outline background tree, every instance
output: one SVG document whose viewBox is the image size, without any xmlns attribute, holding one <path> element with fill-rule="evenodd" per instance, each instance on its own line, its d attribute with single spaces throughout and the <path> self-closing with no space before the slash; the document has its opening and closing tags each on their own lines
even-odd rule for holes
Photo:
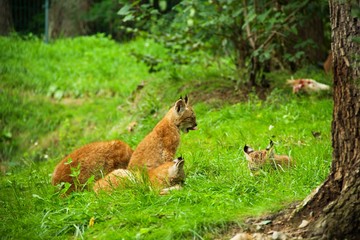
<svg viewBox="0 0 360 240">
<path fill-rule="evenodd" d="M 330 43 L 330 36 L 329 7 L 326 1 L 308 1 L 296 16 L 297 20 L 296 26 L 298 30 L 293 34 L 289 34 L 289 36 L 283 40 L 286 50 L 289 55 L 285 57 L 290 60 L 289 63 L 291 70 L 295 70 L 301 66 L 301 62 L 296 60 L 303 58 L 308 63 L 315 65 L 324 62 L 331 48 Z M 294 59 L 291 57 L 296 55 L 301 49 L 301 58 L 298 57 Z M 288 5 L 290 1 L 278 1 Z"/>
<path fill-rule="evenodd" d="M 11 10 L 10 5 L 8 0 L 0 0 L 0 35 L 8 35 L 13 29 L 13 24 Z"/>
<path fill-rule="evenodd" d="M 252 86 L 259 85 L 264 78 L 264 72 L 276 69 L 290 69 L 294 70 L 306 63 L 314 64 L 324 59 L 329 47 L 325 38 L 324 19 L 328 19 L 327 6 L 326 1 L 250 0 L 217 0 L 205 1 L 185 0 L 157 1 L 141 0 L 134 1 L 130 0 L 52 0 L 50 6 L 50 17 L 49 32 L 52 39 L 60 36 L 67 37 L 91 34 L 100 32 L 110 35 L 117 40 L 123 41 L 139 35 L 152 38 L 169 48 L 169 60 L 176 64 L 188 64 L 194 61 L 204 61 L 204 55 L 198 58 L 193 56 L 199 49 L 207 51 L 209 57 L 206 61 L 213 62 L 219 57 L 231 57 L 234 64 L 232 67 L 238 75 L 238 80 L 243 79 Z M 0 9 L 9 14 L 13 13 L 13 17 L 1 13 L 0 18 L 5 22 L 0 25 L 4 28 L 13 20 L 16 32 L 43 34 L 44 18 L 43 0 L 37 0 L 28 1 L 22 0 L 1 0 L 0 3 L 5 6 Z M 9 6 L 13 11 L 4 10 Z"/>
<path fill-rule="evenodd" d="M 330 0 L 330 5 L 332 36 L 332 46 L 334 70 L 334 104 L 332 128 L 333 161 L 330 175 L 320 187 L 309 197 L 304 206 L 294 217 L 300 220 L 303 219 L 315 219 L 315 223 L 309 228 L 309 233 L 325 239 L 359 239 L 360 235 L 360 200 L 359 196 L 360 190 L 360 68 L 360 63 L 359 59 L 360 49 L 359 38 L 360 40 L 360 21 L 358 13 L 353 11 L 359 9 L 359 3 L 348 1 Z"/>
<path fill-rule="evenodd" d="M 96 33 L 100 32 L 105 34 L 110 35 L 115 39 L 119 41 L 126 39 L 127 36 L 124 36 L 123 32 L 119 28 L 120 24 L 120 20 L 116 12 L 121 8 L 121 4 L 117 1 L 111 0 L 93 0 L 92 5 L 88 12 L 85 15 L 85 19 L 89 24 L 91 34 L 92 33 Z"/>
<path fill-rule="evenodd" d="M 85 15 L 89 10 L 92 4 L 92 0 L 52 0 L 49 15 L 49 34 L 52 38 L 61 37 L 71 37 L 80 35 L 84 35 L 89 33 L 89 27 L 88 23 L 85 19 Z"/>
</svg>

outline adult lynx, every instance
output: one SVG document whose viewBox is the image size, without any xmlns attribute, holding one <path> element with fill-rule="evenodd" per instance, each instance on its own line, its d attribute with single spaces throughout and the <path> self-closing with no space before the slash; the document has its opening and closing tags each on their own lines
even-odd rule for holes
<svg viewBox="0 0 360 240">
<path fill-rule="evenodd" d="M 81 190 L 83 186 L 93 174 L 95 179 L 96 180 L 107 174 L 115 169 L 122 168 L 126 168 L 133 152 L 133 150 L 125 143 L 118 140 L 102 142 L 96 142 L 88 144 L 74 151 L 63 159 L 61 161 L 56 167 L 52 175 L 52 184 L 57 185 L 62 182 L 67 182 L 72 184 L 67 193 L 69 193 L 74 190 Z M 72 172 L 75 171 L 79 171 L 77 175 Z"/>
<path fill-rule="evenodd" d="M 189 103 L 187 95 L 184 99 L 180 98 L 168 112 L 165 116 L 143 140 L 139 144 L 132 155 L 128 167 L 129 169 L 145 167 L 149 170 L 157 167 L 166 162 L 171 162 L 174 158 L 180 142 L 180 130 L 187 133 L 191 130 L 196 130 L 197 125 L 195 113 Z"/>
</svg>

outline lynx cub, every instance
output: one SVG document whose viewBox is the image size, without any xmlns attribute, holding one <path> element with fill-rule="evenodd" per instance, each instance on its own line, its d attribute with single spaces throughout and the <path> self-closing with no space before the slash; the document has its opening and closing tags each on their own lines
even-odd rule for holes
<svg viewBox="0 0 360 240">
<path fill-rule="evenodd" d="M 254 150 L 250 147 L 246 145 L 244 147 L 244 152 L 245 156 L 248 161 L 248 165 L 249 169 L 253 172 L 258 170 L 266 165 L 270 165 L 274 168 L 276 169 L 285 167 L 293 165 L 293 161 L 292 160 L 289 156 L 285 155 L 276 155 L 274 152 L 273 143 L 270 139 L 270 143 L 265 150 L 261 150 L 257 151 Z"/>
<path fill-rule="evenodd" d="M 189 103 L 187 95 L 184 99 L 180 98 L 168 112 L 165 116 L 143 140 L 139 144 L 135 150 L 130 160 L 128 168 L 130 169 L 145 167 L 149 170 L 157 167 L 162 164 L 173 160 L 180 142 L 180 130 L 186 133 L 192 130 L 196 130 L 197 125 L 195 113 Z"/>
<path fill-rule="evenodd" d="M 159 166 L 155 168 L 148 171 L 148 176 L 150 181 L 153 186 L 158 187 L 169 187 L 162 190 L 160 194 L 166 194 L 169 190 L 174 189 L 178 189 L 185 179 L 185 174 L 183 169 L 184 163 L 184 159 L 180 157 L 170 162 L 166 162 Z M 124 180 L 125 179 L 132 181 L 136 181 L 136 177 L 135 174 L 139 172 L 133 173 L 132 171 L 123 169 L 117 169 L 112 172 L 103 178 L 97 181 L 93 189 L 96 192 L 103 190 L 108 191 L 114 188 L 126 183 Z"/>
<path fill-rule="evenodd" d="M 56 185 L 62 182 L 67 182 L 71 184 L 71 186 L 67 193 L 69 193 L 75 190 L 81 190 L 82 187 L 93 174 L 96 180 L 107 174 L 115 169 L 122 168 L 126 168 L 133 152 L 133 150 L 125 143 L 116 139 L 114 141 L 90 143 L 76 150 L 64 158 L 56 167 L 52 175 L 52 184 Z M 72 169 L 76 169 L 80 170 L 78 176 L 72 176 Z"/>
</svg>

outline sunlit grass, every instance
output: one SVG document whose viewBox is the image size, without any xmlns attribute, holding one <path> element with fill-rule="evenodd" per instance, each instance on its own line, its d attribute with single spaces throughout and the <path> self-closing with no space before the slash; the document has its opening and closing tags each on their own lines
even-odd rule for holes
<svg viewBox="0 0 360 240">
<path fill-rule="evenodd" d="M 254 93 L 247 102 L 215 104 L 197 101 L 192 101 L 197 116 L 198 130 L 182 135 L 180 147 L 177 154 L 185 158 L 186 183 L 184 189 L 162 197 L 145 185 L 133 185 L 126 189 L 120 189 L 111 194 L 87 192 L 75 193 L 66 198 L 60 198 L 50 183 L 51 174 L 57 162 L 74 149 L 90 142 L 114 139 L 124 140 L 134 148 L 162 117 L 180 95 L 188 94 L 192 96 L 193 87 L 199 90 L 204 83 L 219 81 L 210 85 L 212 89 L 231 85 L 215 67 L 187 66 L 151 74 L 147 72 L 147 67 L 132 58 L 131 49 L 141 48 L 141 53 L 161 56 L 166 53 L 162 48 L 142 40 L 120 45 L 104 37 L 92 37 L 60 40 L 46 46 L 38 40 L 25 41 L 18 39 L 0 38 L 3 63 L 0 68 L 1 161 L 7 168 L 6 175 L 0 177 L 0 235 L 5 239 L 62 238 L 129 239 L 212 239 L 222 234 L 232 226 L 242 224 L 244 218 L 278 210 L 292 202 L 300 200 L 325 179 L 331 163 L 331 135 L 332 99 L 327 95 L 305 95 L 295 96 L 279 82 L 287 76 L 283 73 L 272 73 L 276 87 L 266 101 L 259 100 Z M 255 177 L 251 176 L 242 149 L 246 143 L 256 149 L 263 149 L 268 145 L 270 137 L 275 143 L 275 149 L 278 154 L 289 154 L 295 161 L 297 166 L 283 171 L 266 171 Z M 145 87 L 137 96 L 131 95 L 141 81 L 145 81 Z M 127 132 L 127 125 L 133 121 L 138 122 L 133 132 Z M 314 138 L 312 131 L 320 132 L 320 137 Z M 322 76 L 317 71 L 309 77 Z"/>
</svg>

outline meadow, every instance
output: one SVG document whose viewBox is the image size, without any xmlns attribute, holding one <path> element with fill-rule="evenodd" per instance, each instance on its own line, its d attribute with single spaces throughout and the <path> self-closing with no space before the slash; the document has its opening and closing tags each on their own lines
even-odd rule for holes
<svg viewBox="0 0 360 240">
<path fill-rule="evenodd" d="M 47 45 L 35 37 L 21 38 L 16 36 L 0 39 L 0 158 L 1 162 L 0 191 L 0 235 L 2 239 L 200 239 L 229 239 L 228 230 L 243 226 L 245 218 L 279 211 L 295 201 L 301 201 L 326 178 L 330 168 L 332 156 L 331 140 L 332 98 L 331 93 L 294 95 L 285 83 L 287 78 L 310 78 L 331 85 L 331 79 L 319 69 L 308 67 L 293 73 L 283 71 L 273 72 L 266 76 L 272 81 L 265 100 L 239 82 L 235 80 L 227 59 L 214 60 L 203 52 L 204 60 L 187 65 L 175 65 L 168 61 L 166 49 L 151 40 L 140 39 L 127 43 L 119 44 L 103 35 L 59 40 Z M 183 134 L 177 156 L 184 156 L 186 177 L 184 189 L 162 196 L 145 184 L 132 185 L 127 188 L 97 195 L 90 191 L 78 192 L 61 199 L 56 188 L 51 185 L 51 174 L 59 161 L 73 150 L 89 142 L 117 139 L 123 140 L 134 148 L 164 115 L 180 95 L 188 94 L 197 116 L 198 130 Z M 274 140 L 277 153 L 290 155 L 296 162 L 296 166 L 282 171 L 262 171 L 258 176 L 251 176 L 242 149 L 246 143 L 256 149 L 265 149 L 270 139 Z M 150 73 L 147 65 L 134 56 L 134 52 L 143 56 L 151 56 L 161 60 L 156 71 Z M 133 131 L 128 131 L 127 126 L 136 121 Z M 319 136 L 314 137 L 312 132 L 319 132 Z"/>
</svg>

